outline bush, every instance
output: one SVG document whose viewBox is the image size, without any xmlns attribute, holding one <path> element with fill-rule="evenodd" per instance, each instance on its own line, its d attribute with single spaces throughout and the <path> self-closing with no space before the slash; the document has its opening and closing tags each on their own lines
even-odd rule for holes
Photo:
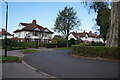
<svg viewBox="0 0 120 80">
<path fill-rule="evenodd" d="M 81 44 L 72 45 L 75 46 L 105 46 L 105 43 L 79 43 Z"/>
<path fill-rule="evenodd" d="M 24 47 L 12 47 L 8 46 L 7 48 L 8 52 L 10 50 L 16 50 L 27 49 Z"/>
<path fill-rule="evenodd" d="M 105 43 L 91 43 L 91 46 L 105 46 Z"/>
<path fill-rule="evenodd" d="M 97 46 L 93 47 L 95 46 L 73 46 L 72 49 L 73 53 L 72 54 L 80 56 L 91 57 L 100 57 L 105 58 L 118 59 L 118 48 L 116 47 L 111 47 Z M 120 49 L 120 48 L 119 47 L 119 49 Z M 119 59 L 120 59 L 120 58 L 119 57 Z"/>
<path fill-rule="evenodd" d="M 42 47 L 52 48 L 65 47 L 66 47 L 66 44 L 58 43 L 57 44 L 53 43 L 47 43 L 42 45 L 44 46 Z"/>
<path fill-rule="evenodd" d="M 22 48 L 37 48 L 38 46 L 37 47 L 37 42 L 18 42 L 14 40 L 7 39 L 7 47 L 12 48 L 19 48 L 17 47 Z M 3 40 L 2 43 L 3 49 L 5 46 L 5 40 Z"/>
<path fill-rule="evenodd" d="M 57 44 L 51 43 L 47 43 L 45 47 L 49 48 L 53 48 L 57 47 Z"/>
<path fill-rule="evenodd" d="M 38 47 L 37 42 L 18 42 L 14 40 L 7 39 L 7 49 L 10 50 L 15 50 L 18 49 L 16 50 L 20 49 L 31 48 L 37 48 Z M 2 43 L 3 48 L 5 48 L 5 40 L 3 40 Z"/>
</svg>

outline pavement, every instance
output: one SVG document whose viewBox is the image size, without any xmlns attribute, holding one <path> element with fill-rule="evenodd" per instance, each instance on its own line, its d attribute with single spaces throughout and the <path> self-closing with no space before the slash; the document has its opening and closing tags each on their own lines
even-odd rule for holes
<svg viewBox="0 0 120 80">
<path fill-rule="evenodd" d="M 60 78 L 118 78 L 118 64 L 119 63 L 115 62 L 100 60 L 90 59 L 80 58 L 68 55 L 71 51 L 69 50 L 48 50 L 46 51 L 41 51 L 35 54 L 27 55 L 23 57 L 24 61 L 31 66 L 37 69 L 38 73 L 39 72 L 41 71 L 57 77 Z"/>
<path fill-rule="evenodd" d="M 51 76 L 50 75 L 43 72 L 40 72 L 38 73 L 35 68 L 32 67 L 27 64 L 23 61 L 22 62 L 22 63 L 0 63 L 1 64 L 2 64 L 2 78 L 53 78 L 55 77 Z M 21 58 L 22 58 L 27 55 L 29 54 L 25 54 L 21 52 L 19 51 L 21 50 L 12 50 L 14 51 L 10 51 L 6 52 L 8 53 L 8 56 L 17 56 Z M 4 55 L 4 51 L 1 51 L 3 55 Z M 41 49 L 37 49 L 38 51 L 41 50 Z M 42 49 L 43 51 L 44 49 L 45 48 Z"/>
<path fill-rule="evenodd" d="M 36 71 L 33 70 L 24 64 L 20 63 L 3 63 L 2 66 L 2 78 L 48 78 L 48 77 L 36 72 Z"/>
</svg>

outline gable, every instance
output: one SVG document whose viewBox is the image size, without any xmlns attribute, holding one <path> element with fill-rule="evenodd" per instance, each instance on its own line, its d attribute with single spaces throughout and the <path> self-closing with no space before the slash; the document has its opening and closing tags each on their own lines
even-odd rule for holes
<svg viewBox="0 0 120 80">
<path fill-rule="evenodd" d="M 84 37 L 88 38 L 88 34 L 87 33 Z"/>
<path fill-rule="evenodd" d="M 76 40 L 77 40 L 76 36 L 75 36 L 72 34 L 71 33 L 68 37 L 68 40 L 72 39 L 72 38 Z"/>
<path fill-rule="evenodd" d="M 49 30 L 47 29 L 43 30 L 46 32 L 49 32 Z"/>
<path fill-rule="evenodd" d="M 41 31 L 38 27 L 33 30 L 40 31 Z"/>
</svg>

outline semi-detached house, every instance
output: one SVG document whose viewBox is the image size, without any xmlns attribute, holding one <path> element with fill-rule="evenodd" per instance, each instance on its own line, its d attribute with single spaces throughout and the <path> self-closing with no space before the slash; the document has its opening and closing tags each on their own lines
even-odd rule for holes
<svg viewBox="0 0 120 80">
<path fill-rule="evenodd" d="M 24 28 L 20 29 L 18 29 L 14 31 L 14 38 L 18 40 L 19 42 L 30 41 L 37 41 L 39 46 L 42 44 L 40 43 L 50 43 L 52 36 L 53 32 L 51 31 L 47 28 L 41 27 L 43 26 L 38 25 L 36 20 L 33 20 L 32 23 L 20 23 L 19 25 Z"/>
</svg>

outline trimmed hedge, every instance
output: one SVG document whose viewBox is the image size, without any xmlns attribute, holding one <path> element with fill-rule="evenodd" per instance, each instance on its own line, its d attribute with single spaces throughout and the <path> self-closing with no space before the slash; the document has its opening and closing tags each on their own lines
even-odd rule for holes
<svg viewBox="0 0 120 80">
<path fill-rule="evenodd" d="M 14 40 L 7 39 L 7 50 L 15 50 L 29 48 L 38 48 L 37 42 L 18 42 Z M 5 48 L 5 40 L 2 40 L 2 47 Z"/>
<path fill-rule="evenodd" d="M 58 43 L 54 44 L 56 43 L 47 43 L 42 45 L 44 46 L 42 47 L 53 48 L 62 47 L 66 47 L 66 44 L 62 44 Z"/>
<path fill-rule="evenodd" d="M 10 47 L 21 47 L 32 48 L 36 48 L 37 46 L 37 42 L 16 42 L 18 41 L 8 39 L 7 42 L 7 46 Z M 5 44 L 5 40 L 2 41 L 2 45 L 4 48 Z"/>
<path fill-rule="evenodd" d="M 71 54 L 75 55 L 89 57 L 100 57 L 105 58 L 116 59 L 120 59 L 120 57 L 118 57 L 118 49 L 120 49 L 120 48 L 116 47 L 112 47 L 98 46 L 73 46 L 72 49 L 73 53 Z"/>
<path fill-rule="evenodd" d="M 81 44 L 71 45 L 74 46 L 105 46 L 105 43 L 79 43 Z"/>
<path fill-rule="evenodd" d="M 32 48 L 36 48 L 37 47 L 37 43 L 35 42 L 16 42 L 11 46 L 17 47 L 21 47 Z"/>
<path fill-rule="evenodd" d="M 8 52 L 9 51 L 12 50 L 16 50 L 27 49 L 24 47 L 9 47 L 11 46 L 7 47 Z"/>
</svg>

